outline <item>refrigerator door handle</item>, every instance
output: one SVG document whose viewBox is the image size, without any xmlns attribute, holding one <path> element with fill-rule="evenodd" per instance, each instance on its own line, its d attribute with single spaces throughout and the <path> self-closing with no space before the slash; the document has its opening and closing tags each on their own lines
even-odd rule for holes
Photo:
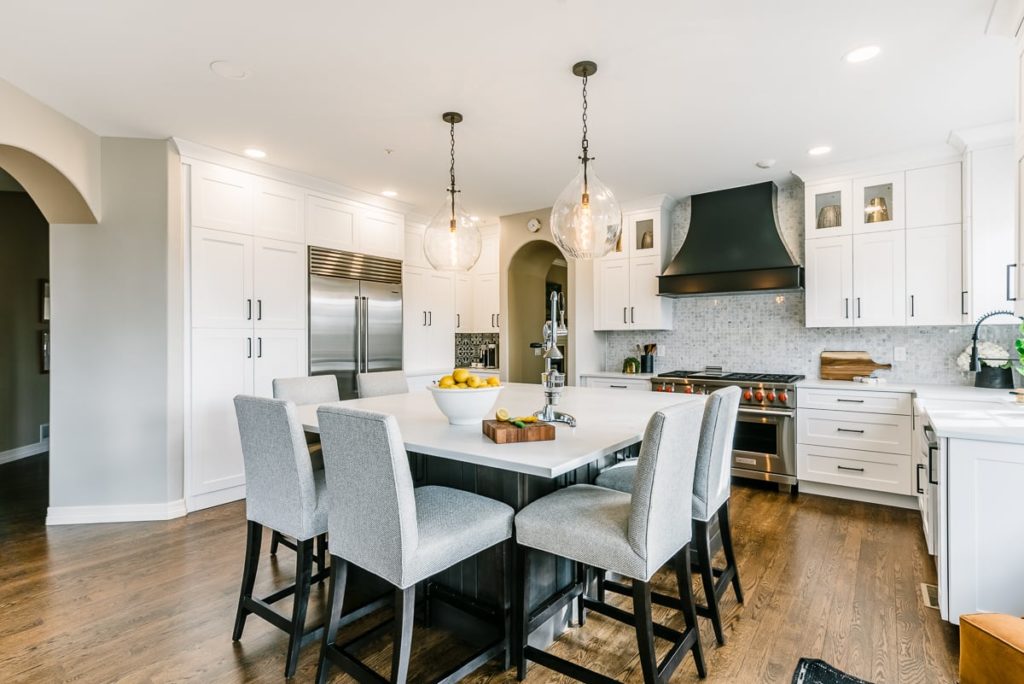
<svg viewBox="0 0 1024 684">
<path fill-rule="evenodd" d="M 355 312 L 355 351 L 354 362 L 355 371 L 358 375 L 361 369 L 363 355 L 362 344 L 362 338 L 363 320 L 361 306 L 361 298 L 357 294 L 354 298 Z"/>
<path fill-rule="evenodd" d="M 366 296 L 362 297 L 363 305 L 363 313 L 361 322 L 363 337 L 363 353 L 362 357 L 364 372 L 369 372 L 369 300 Z"/>
</svg>

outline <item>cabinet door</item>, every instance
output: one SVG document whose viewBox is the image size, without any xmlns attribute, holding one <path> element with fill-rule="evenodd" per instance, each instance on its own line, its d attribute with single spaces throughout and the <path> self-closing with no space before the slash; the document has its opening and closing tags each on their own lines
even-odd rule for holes
<svg viewBox="0 0 1024 684">
<path fill-rule="evenodd" d="M 202 228 L 193 228 L 191 239 L 191 314 L 193 327 L 214 328 L 252 328 L 253 311 L 253 237 Z"/>
<path fill-rule="evenodd" d="M 629 328 L 630 282 L 628 259 L 611 259 L 603 258 L 597 262 L 595 270 L 595 314 L 596 330 L 624 330 Z"/>
<path fill-rule="evenodd" d="M 419 267 L 407 266 L 403 269 L 403 365 L 406 371 L 427 370 L 433 371 L 438 369 L 429 367 L 430 355 L 430 339 L 427 325 L 429 296 L 427 276 L 430 270 Z"/>
<path fill-rule="evenodd" d="M 496 274 L 499 270 L 499 239 L 497 234 L 488 231 L 483 234 L 480 258 L 471 270 L 475 274 Z"/>
<path fill-rule="evenodd" d="M 1004 145 L 971 152 L 970 173 L 971 177 L 970 278 L 965 287 L 968 291 L 969 306 L 967 316 L 968 323 L 988 311 L 1013 310 L 1013 294 L 1016 284 L 1011 282 L 1017 250 L 1017 239 L 1014 221 L 1015 167 L 1013 145 Z"/>
<path fill-rule="evenodd" d="M 428 318 L 427 326 L 429 339 L 429 358 L 428 363 L 430 368 L 449 368 L 454 366 L 455 298 L 453 274 L 447 272 L 429 271 L 427 277 L 429 297 Z"/>
<path fill-rule="evenodd" d="M 623 218 L 625 235 L 628 240 L 627 248 L 630 258 L 645 257 L 654 257 L 657 263 L 662 252 L 662 237 L 661 215 L 659 211 L 651 211 L 626 214 Z"/>
<path fill-rule="evenodd" d="M 958 224 L 912 229 L 906 232 L 907 296 L 907 323 L 911 325 L 959 325 L 962 317 L 962 279 L 961 275 L 962 257 L 962 226 Z"/>
<path fill-rule="evenodd" d="M 404 217 L 398 214 L 376 210 L 361 210 L 357 215 L 357 252 L 388 258 L 402 259 L 404 255 Z"/>
<path fill-rule="evenodd" d="M 853 182 L 853 233 L 860 233 L 901 230 L 905 227 L 904 184 L 905 175 L 902 171 L 883 175 L 857 179 Z"/>
<path fill-rule="evenodd" d="M 853 236 L 854 294 L 854 322 L 856 326 L 901 326 L 906 324 L 906 274 L 905 231 L 891 231 L 879 233 L 869 233 Z"/>
<path fill-rule="evenodd" d="M 1024 298 L 1016 294 L 1024 291 L 1024 271 L 1021 267 L 1024 262 L 1024 157 L 1019 157 L 1017 168 L 1017 198 L 1016 207 L 1017 217 L 1018 263 L 1008 269 L 1007 282 L 1013 278 L 1013 282 L 1008 283 L 1007 288 L 1014 287 L 1013 297 L 1015 313 L 1019 316 L 1024 316 Z M 1015 275 L 1010 274 L 1015 271 Z M 1024 79 L 1024 73 L 1021 78 Z"/>
<path fill-rule="evenodd" d="M 468 274 L 460 274 L 455 277 L 455 332 L 460 333 L 473 332 L 473 318 L 474 314 L 473 301 L 473 277 Z"/>
<path fill-rule="evenodd" d="M 305 228 L 304 216 L 305 192 L 297 186 L 259 177 L 255 182 L 254 234 L 258 236 L 299 243 L 305 243 Z"/>
<path fill-rule="evenodd" d="M 848 181 L 843 182 L 808 185 L 805 190 L 805 213 L 806 239 L 812 239 L 852 234 L 852 184 Z"/>
<path fill-rule="evenodd" d="M 421 229 L 412 229 L 405 232 L 405 237 L 404 252 L 405 256 L 404 260 L 406 264 L 420 267 L 429 268 L 430 265 L 426 258 L 424 251 L 424 231 Z"/>
<path fill-rule="evenodd" d="M 234 395 L 253 393 L 253 340 L 251 331 L 236 329 L 193 329 L 192 334 L 191 368 L 190 497 L 244 485 L 244 473 L 238 427 L 233 402 Z M 236 499 L 245 495 L 241 490 Z"/>
<path fill-rule="evenodd" d="M 306 246 L 299 244 L 256 237 L 254 244 L 254 284 L 255 306 L 254 318 L 257 328 L 283 328 L 306 329 L 307 294 Z"/>
<path fill-rule="evenodd" d="M 852 239 L 849 235 L 809 240 L 805 242 L 806 282 L 806 327 L 849 327 L 853 325 L 853 258 Z"/>
<path fill-rule="evenodd" d="M 347 203 L 313 195 L 308 195 L 306 201 L 306 237 L 309 245 L 325 247 L 352 252 L 357 251 L 356 230 L 356 207 Z"/>
<path fill-rule="evenodd" d="M 656 256 L 639 259 L 631 259 L 629 265 L 630 287 L 629 286 L 630 299 L 629 320 L 631 328 L 641 330 L 666 329 L 665 305 L 671 306 L 671 301 L 658 296 L 658 276 L 661 272 L 660 259 Z"/>
<path fill-rule="evenodd" d="M 498 273 L 474 275 L 473 313 L 473 332 L 484 333 L 493 333 L 498 331 L 500 326 L 499 315 L 499 280 Z"/>
<path fill-rule="evenodd" d="M 906 228 L 914 228 L 963 223 L 962 195 L 963 177 L 960 162 L 906 171 Z"/>
<path fill-rule="evenodd" d="M 294 329 L 262 329 L 256 331 L 254 346 L 254 376 L 253 393 L 258 396 L 273 397 L 272 383 L 275 378 L 282 378 L 306 376 L 308 372 L 307 352 L 308 344 L 305 331 Z"/>
<path fill-rule="evenodd" d="M 253 177 L 240 171 L 202 162 L 192 162 L 191 167 L 191 226 L 227 231 L 251 235 L 253 231 Z"/>
</svg>

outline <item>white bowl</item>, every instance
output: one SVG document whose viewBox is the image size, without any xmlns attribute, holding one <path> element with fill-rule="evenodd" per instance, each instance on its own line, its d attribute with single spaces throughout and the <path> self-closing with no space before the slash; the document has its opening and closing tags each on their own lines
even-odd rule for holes
<svg viewBox="0 0 1024 684">
<path fill-rule="evenodd" d="M 429 385 L 428 387 L 439 409 L 448 419 L 451 425 L 470 425 L 479 424 L 492 410 L 503 387 L 489 387 L 458 389 L 441 388 L 435 385 Z"/>
</svg>

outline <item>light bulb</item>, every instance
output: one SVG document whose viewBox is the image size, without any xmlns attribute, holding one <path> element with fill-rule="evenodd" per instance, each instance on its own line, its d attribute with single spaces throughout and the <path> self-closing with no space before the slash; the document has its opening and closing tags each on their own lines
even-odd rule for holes
<svg viewBox="0 0 1024 684">
<path fill-rule="evenodd" d="M 597 178 L 592 161 L 587 165 L 586 183 L 584 183 L 584 168 L 581 162 L 577 175 L 561 193 L 552 208 L 550 224 L 554 240 L 566 255 L 576 259 L 590 259 L 599 258 L 609 253 L 615 247 L 621 232 L 621 210 L 611 191 Z"/>
<path fill-rule="evenodd" d="M 424 234 L 424 252 L 428 261 L 435 270 L 450 271 L 467 271 L 475 265 L 481 253 L 482 241 L 480 230 L 467 214 L 463 211 L 458 193 L 455 194 L 455 211 L 453 220 L 451 194 L 446 191 L 446 198 L 441 207 L 428 224 Z"/>
</svg>

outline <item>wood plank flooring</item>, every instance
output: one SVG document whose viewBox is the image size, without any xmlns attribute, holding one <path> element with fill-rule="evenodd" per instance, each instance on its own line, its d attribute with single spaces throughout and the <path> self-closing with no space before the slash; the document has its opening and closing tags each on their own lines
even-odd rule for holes
<svg viewBox="0 0 1024 684">
<path fill-rule="evenodd" d="M 45 528 L 46 456 L 39 456 L 0 466 L 0 682 L 282 682 L 287 636 L 252 616 L 238 645 L 230 639 L 244 547 L 244 508 L 241 502 L 199 512 L 175 521 Z M 710 683 L 789 682 L 798 657 L 820 657 L 849 673 L 879 683 L 953 683 L 956 679 L 958 632 L 922 603 L 918 584 L 935 581 L 935 567 L 926 552 L 916 512 L 803 495 L 794 499 L 771 490 L 737 484 L 732 499 L 734 537 L 747 603 L 738 606 L 731 592 L 724 599 L 727 645 L 716 647 L 710 625 L 702 620 Z M 584 629 L 570 629 L 551 650 L 627 682 L 643 681 L 632 630 L 592 613 Z M 410 681 L 422 681 L 467 653 L 465 648 L 440 631 L 416 628 Z M 275 561 L 267 557 L 268 537 L 257 587 L 263 594 L 289 582 L 293 574 L 293 553 L 283 548 Z M 380 672 L 388 674 L 391 649 L 387 637 L 366 646 L 361 654 Z M 477 683 L 515 682 L 514 674 L 493 663 L 469 679 Z M 310 645 L 302 654 L 295 682 L 313 681 L 318 647 Z M 527 682 L 565 681 L 552 672 L 531 665 Z M 700 682 L 688 658 L 673 678 L 673 682 Z M 314 588 L 310 621 L 318 620 L 327 591 Z M 658 608 L 656 618 L 678 629 L 682 621 L 671 610 Z M 674 580 L 665 572 L 656 580 L 663 590 L 672 591 Z M 385 616 L 375 616 L 347 631 L 353 635 Z M 334 682 L 348 681 L 335 670 Z"/>
</svg>

